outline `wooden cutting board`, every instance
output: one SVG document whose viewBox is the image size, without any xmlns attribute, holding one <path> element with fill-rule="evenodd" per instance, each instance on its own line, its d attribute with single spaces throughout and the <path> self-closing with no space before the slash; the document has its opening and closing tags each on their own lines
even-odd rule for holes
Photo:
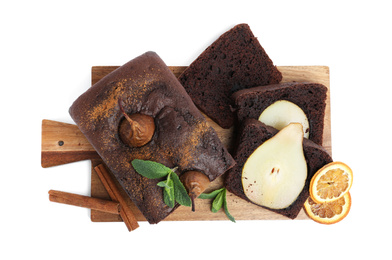
<svg viewBox="0 0 392 260">
<path fill-rule="evenodd" d="M 91 160 L 91 196 L 104 199 L 111 199 L 100 181 L 93 168 L 102 162 L 99 156 L 81 132 L 76 125 L 48 120 L 42 120 L 42 133 L 41 164 L 44 168 L 88 159 Z M 306 81 L 320 83 L 324 85 L 328 88 L 325 115 L 323 145 L 328 152 L 332 155 L 331 136 L 330 92 L 329 68 L 326 66 L 277 66 L 283 76 L 282 82 L 292 82 L 290 81 L 302 82 Z M 229 210 L 236 220 L 289 219 L 285 217 L 247 202 L 228 192 L 227 197 Z M 196 202 L 196 212 L 192 212 L 189 207 L 180 206 L 175 212 L 167 217 L 164 221 L 220 220 L 228 220 L 226 216 L 222 210 L 216 213 L 211 212 L 211 201 L 199 199 Z M 207 121 L 216 131 L 223 144 L 230 150 L 233 142 L 233 128 L 229 129 L 223 129 L 206 116 Z M 95 222 L 104 222 L 121 221 L 121 218 L 117 215 L 91 210 L 91 220 Z M 103 77 L 119 66 L 94 66 L 92 69 L 92 86 Z M 134 204 L 129 200 L 127 195 L 123 192 L 124 197 L 134 213 L 138 221 L 147 221 Z M 213 182 L 206 192 L 222 187 L 222 176 Z M 178 77 L 186 67 L 184 66 L 169 66 L 173 73 Z M 302 210 L 296 219 L 309 219 L 303 210 Z"/>
</svg>

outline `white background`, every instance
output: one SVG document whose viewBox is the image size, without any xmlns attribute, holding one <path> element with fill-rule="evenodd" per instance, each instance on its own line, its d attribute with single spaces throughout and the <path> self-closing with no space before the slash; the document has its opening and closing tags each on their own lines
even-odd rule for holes
<svg viewBox="0 0 392 260">
<path fill-rule="evenodd" d="M 391 157 L 391 84 L 390 77 L 392 69 L 391 8 L 387 1 L 267 1 L 258 3 L 244 0 L 215 2 L 198 0 L 191 4 L 185 1 L 164 1 L 136 3 L 129 1 L 10 1 L 0 3 L 1 142 L 0 217 L 0 259 L 70 259 L 105 259 L 122 256 L 135 259 L 155 257 L 197 259 L 243 259 L 247 257 L 268 258 L 272 257 L 296 259 L 352 259 L 357 257 L 390 258 L 391 211 L 390 188 L 392 182 Z M 333 157 L 348 164 L 354 170 L 354 182 L 351 192 L 353 203 L 348 217 L 338 224 L 328 226 L 309 221 L 239 221 L 235 224 L 228 221 L 202 222 L 163 222 L 153 226 L 143 221 L 135 232 L 128 233 L 123 223 L 91 223 L 87 209 L 49 202 L 47 192 L 52 189 L 88 195 L 90 191 L 90 164 L 86 161 L 45 169 L 40 166 L 41 120 L 46 119 L 73 123 L 67 111 L 73 101 L 90 86 L 90 70 L 93 65 L 121 65 L 146 51 L 153 50 L 169 65 L 188 65 L 217 37 L 238 23 L 248 23 L 252 30 L 276 65 L 325 65 L 330 67 L 331 91 Z"/>
</svg>

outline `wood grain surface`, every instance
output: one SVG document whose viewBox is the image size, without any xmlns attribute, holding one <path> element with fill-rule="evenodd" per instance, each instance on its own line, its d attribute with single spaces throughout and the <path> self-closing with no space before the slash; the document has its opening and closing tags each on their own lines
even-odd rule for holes
<svg viewBox="0 0 392 260">
<path fill-rule="evenodd" d="M 91 196 L 103 199 L 110 199 L 109 195 L 100 181 L 93 168 L 102 162 L 98 155 L 83 135 L 78 129 L 76 125 L 68 124 L 47 120 L 43 120 L 42 125 L 42 166 L 47 167 L 80 160 L 91 159 Z M 325 115 L 323 145 L 331 155 L 332 154 L 331 135 L 330 92 L 329 67 L 325 66 L 278 66 L 278 69 L 282 72 L 283 78 L 282 82 L 312 82 L 324 84 L 328 89 L 327 96 L 327 103 Z M 227 197 L 229 210 L 236 220 L 256 220 L 289 219 L 285 217 L 247 202 L 228 192 Z M 180 206 L 175 212 L 167 217 L 164 221 L 183 221 L 206 220 L 224 220 L 229 221 L 222 210 L 216 213 L 211 213 L 211 200 L 196 199 L 196 212 L 192 212 L 189 207 Z M 206 116 L 207 121 L 216 131 L 223 144 L 230 150 L 233 143 L 233 128 L 227 129 L 222 128 Z M 122 221 L 118 215 L 91 210 L 91 220 L 95 222 L 103 222 Z M 92 69 L 92 84 L 94 84 L 106 75 L 117 68 L 119 66 L 94 66 Z M 122 195 L 130 206 L 138 221 L 147 221 L 144 217 L 123 191 Z M 222 187 L 223 178 L 221 177 L 214 180 L 206 192 Z M 169 66 L 175 76 L 179 76 L 186 66 Z M 296 219 L 309 219 L 303 210 L 302 210 Z"/>
<path fill-rule="evenodd" d="M 94 149 L 82 133 L 81 133 L 76 125 L 59 122 L 48 120 L 43 120 L 42 123 L 41 156 L 41 166 L 45 168 L 48 167 L 89 159 L 98 159 L 100 158 Z"/>
</svg>

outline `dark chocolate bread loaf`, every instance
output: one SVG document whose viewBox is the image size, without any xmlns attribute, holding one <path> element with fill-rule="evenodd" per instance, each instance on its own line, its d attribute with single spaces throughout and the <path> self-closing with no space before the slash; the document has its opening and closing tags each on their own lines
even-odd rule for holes
<svg viewBox="0 0 392 260">
<path fill-rule="evenodd" d="M 148 52 L 125 64 L 106 76 L 90 88 L 75 101 L 70 109 L 70 113 L 79 128 L 96 150 L 131 199 L 150 223 L 157 223 L 173 212 L 174 208 L 170 208 L 164 203 L 162 188 L 157 186 L 159 179 L 154 180 L 143 177 L 134 170 L 131 163 L 133 159 L 153 160 L 171 168 L 178 166 L 178 172 L 182 173 L 188 170 L 198 170 L 205 174 L 212 181 L 233 166 L 235 162 L 220 141 L 215 131 L 208 124 L 177 79 L 155 52 Z M 123 142 L 119 135 L 119 124 L 125 118 L 119 106 L 119 98 L 126 113 L 131 114 L 142 114 L 150 116 L 154 119 L 155 131 L 150 141 L 142 147 L 130 147 Z"/>
<path fill-rule="evenodd" d="M 179 79 L 189 94 L 196 105 L 207 115 L 216 122 L 223 128 L 229 128 L 233 125 L 235 116 L 230 109 L 231 104 L 230 95 L 234 92 L 241 89 L 270 84 L 278 83 L 282 80 L 282 76 L 254 35 L 247 24 L 239 24 L 222 35 L 214 42 L 180 75 Z"/>
<path fill-rule="evenodd" d="M 259 146 L 272 137 L 278 132 L 275 128 L 270 127 L 255 119 L 246 119 L 240 127 L 238 136 L 236 149 L 234 153 L 234 158 L 237 163 L 235 166 L 226 173 L 224 184 L 228 191 L 245 200 L 252 203 L 246 196 L 244 192 L 241 179 L 243 166 L 249 157 Z M 326 164 L 332 162 L 332 159 L 328 152 L 322 147 L 309 140 L 304 138 L 303 143 L 303 148 L 305 157 L 307 164 L 308 173 L 304 188 L 296 200 L 288 207 L 284 209 L 268 209 L 272 211 L 292 219 L 296 218 L 309 194 L 309 184 L 312 177 L 316 172 L 319 169 Z"/>
<path fill-rule="evenodd" d="M 327 93 L 327 87 L 321 84 L 313 83 L 303 83 L 289 82 L 287 83 L 283 83 L 241 90 L 236 92 L 231 96 L 234 101 L 234 107 L 236 111 L 238 120 L 240 122 L 248 118 L 258 119 L 262 112 L 270 105 L 279 100 L 286 100 L 295 104 L 303 110 L 307 117 L 309 122 L 309 139 L 322 146 L 323 139 L 324 121 Z"/>
</svg>

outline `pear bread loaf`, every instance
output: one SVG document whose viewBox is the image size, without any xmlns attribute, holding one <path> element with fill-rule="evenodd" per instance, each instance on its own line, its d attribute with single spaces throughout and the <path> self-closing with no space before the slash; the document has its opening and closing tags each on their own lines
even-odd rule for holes
<svg viewBox="0 0 392 260">
<path fill-rule="evenodd" d="M 245 163 L 249 157 L 258 147 L 271 138 L 279 131 L 255 119 L 249 118 L 244 120 L 243 120 L 237 137 L 235 150 L 233 156 L 237 163 L 234 167 L 229 170 L 225 175 L 224 184 L 228 191 L 245 200 L 252 203 L 245 194 L 242 184 L 242 170 Z M 302 208 L 305 201 L 309 195 L 309 184 L 312 177 L 316 172 L 319 169 L 326 164 L 332 162 L 332 159 L 328 152 L 321 146 L 305 138 L 303 140 L 303 149 L 308 171 L 307 176 L 303 190 L 294 202 L 286 208 L 282 209 L 267 209 L 292 219 L 296 218 Z"/>
<path fill-rule="evenodd" d="M 196 107 L 183 87 L 178 80 L 156 53 L 148 52 L 135 58 L 106 76 L 91 87 L 74 101 L 69 111 L 71 116 L 81 131 L 96 150 L 122 187 L 150 224 L 159 222 L 172 213 L 177 206 L 170 208 L 164 203 L 163 190 L 156 185 L 162 179 L 147 179 L 136 172 L 131 163 L 135 159 L 151 160 L 162 164 L 170 168 L 178 167 L 177 174 L 190 170 L 194 170 L 202 172 L 212 181 L 232 167 L 235 162 L 219 139 L 214 129 L 208 125 L 204 117 Z M 119 134 L 121 123 L 124 119 L 124 111 L 129 115 L 145 115 L 151 118 L 155 128 L 148 142 L 139 147 L 128 146 Z"/>
<path fill-rule="evenodd" d="M 283 79 L 281 74 L 258 41 L 247 24 L 239 24 L 223 34 L 199 55 L 179 77 L 180 82 L 185 88 L 198 108 L 216 122 L 223 128 L 229 128 L 234 125 L 235 117 L 231 109 L 231 102 L 230 95 L 236 91 L 246 88 L 271 84 L 278 83 Z"/>
<path fill-rule="evenodd" d="M 273 103 L 280 100 L 286 100 L 293 103 L 303 110 L 309 122 L 309 139 L 322 146 L 323 140 L 324 122 L 327 94 L 327 87 L 321 84 L 316 83 L 298 82 L 288 82 L 286 83 L 274 84 L 266 86 L 262 86 L 241 90 L 233 93 L 232 97 L 238 120 L 240 122 L 248 118 L 258 119 L 262 112 Z"/>
</svg>

